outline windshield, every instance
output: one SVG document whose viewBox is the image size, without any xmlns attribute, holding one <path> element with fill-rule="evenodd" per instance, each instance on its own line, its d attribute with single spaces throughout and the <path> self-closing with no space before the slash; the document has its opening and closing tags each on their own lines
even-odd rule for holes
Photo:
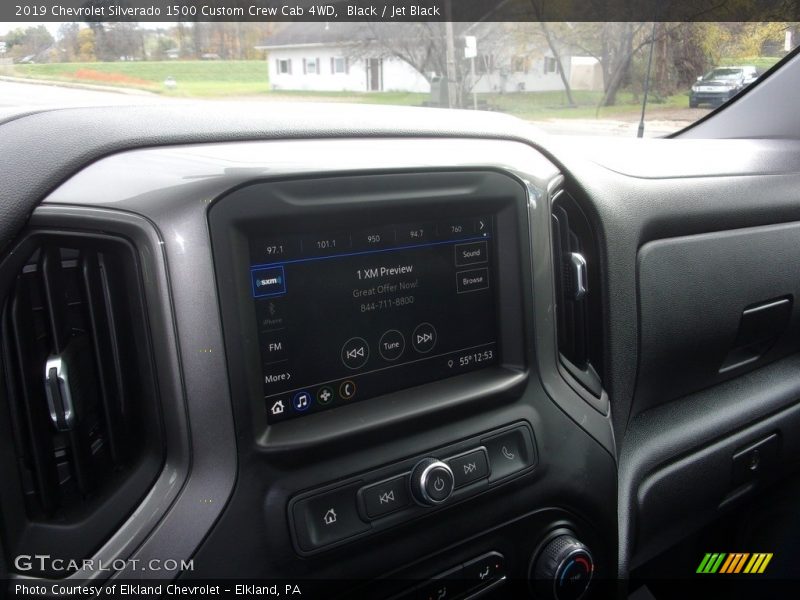
<svg viewBox="0 0 800 600">
<path fill-rule="evenodd" d="M 644 136 L 664 136 L 684 128 L 735 97 L 794 48 L 798 36 L 796 23 L 500 22 L 116 22 L 0 22 L 0 115 L 44 107 L 236 101 L 247 111 L 277 101 L 313 103 L 334 102 L 456 108 L 507 113 L 532 123 L 551 134 L 575 135 L 636 136 L 644 106 Z M 724 86 L 701 86 L 711 80 L 727 82 Z"/>
<path fill-rule="evenodd" d="M 709 73 L 704 76 L 703 80 L 732 80 L 741 78 L 743 73 L 741 69 L 714 69 Z"/>
</svg>

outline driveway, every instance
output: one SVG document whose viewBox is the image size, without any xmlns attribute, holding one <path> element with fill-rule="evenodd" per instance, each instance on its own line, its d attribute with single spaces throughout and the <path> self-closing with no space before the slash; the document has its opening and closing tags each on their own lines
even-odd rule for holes
<svg viewBox="0 0 800 600">
<path fill-rule="evenodd" d="M 537 127 L 548 133 L 558 135 L 590 135 L 624 137 L 637 137 L 640 114 L 631 114 L 612 118 L 594 119 L 547 119 L 532 121 Z M 677 132 L 710 113 L 712 109 L 694 108 L 683 108 L 661 109 L 654 107 L 646 112 L 644 137 L 661 137 Z"/>
</svg>

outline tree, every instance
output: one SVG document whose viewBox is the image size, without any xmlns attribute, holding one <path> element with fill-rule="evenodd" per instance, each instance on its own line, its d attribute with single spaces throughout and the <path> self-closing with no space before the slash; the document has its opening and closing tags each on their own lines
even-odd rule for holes
<svg viewBox="0 0 800 600">
<path fill-rule="evenodd" d="M 25 29 L 19 28 L 13 30 L 6 35 L 6 43 L 7 51 L 13 58 L 19 58 L 27 56 L 32 56 L 38 59 L 44 56 L 45 52 L 53 46 L 55 42 L 53 37 L 44 25 L 39 25 L 34 27 L 29 27 Z"/>
<path fill-rule="evenodd" d="M 21 28 L 16 28 L 13 30 L 9 31 L 5 38 L 7 51 L 10 53 L 16 49 L 15 54 L 19 55 L 23 51 L 23 47 L 25 36 L 25 31 Z"/>
<path fill-rule="evenodd" d="M 561 49 L 550 29 L 548 23 L 541 19 L 544 13 L 542 3 L 543 0 L 530 0 L 534 15 L 539 21 L 540 28 L 550 50 L 556 62 L 558 72 L 562 82 L 569 106 L 575 106 L 576 104 L 573 98 L 572 92 L 568 77 L 565 71 L 561 56 Z"/>
<path fill-rule="evenodd" d="M 58 46 L 61 62 L 70 62 L 74 61 L 79 53 L 79 47 L 78 36 L 80 31 L 80 27 L 78 23 L 63 23 L 58 30 Z"/>
<path fill-rule="evenodd" d="M 429 82 L 435 77 L 444 77 L 447 72 L 447 44 L 448 37 L 444 22 L 417 22 L 415 23 L 368 23 L 364 25 L 368 34 L 360 36 L 362 40 L 353 46 L 355 57 L 370 55 L 374 57 L 376 49 L 385 56 L 398 58 L 409 64 Z M 463 106 L 465 98 L 476 82 L 470 80 L 470 61 L 464 57 L 463 46 L 464 35 L 476 36 L 479 56 L 475 61 L 490 61 L 492 56 L 504 41 L 500 24 L 494 23 L 471 24 L 454 22 L 452 36 L 456 47 L 454 61 L 455 97 L 452 101 L 454 106 Z"/>
<path fill-rule="evenodd" d="M 91 62 L 98 60 L 95 51 L 95 33 L 93 29 L 85 28 L 78 31 L 78 57 L 80 61 Z"/>
<path fill-rule="evenodd" d="M 604 83 L 604 94 L 599 106 L 611 106 L 616 104 L 618 92 L 630 82 L 631 68 L 634 60 L 654 39 L 657 43 L 663 36 L 670 35 L 681 23 L 666 24 L 658 29 L 655 38 L 651 35 L 652 27 L 650 23 L 642 22 L 604 22 L 602 23 L 574 23 L 560 29 L 559 42 L 570 47 L 576 48 L 584 53 L 597 59 L 602 68 Z"/>
<path fill-rule="evenodd" d="M 137 22 L 117 22 L 113 23 L 89 22 L 89 27 L 94 33 L 94 47 L 97 58 L 102 61 L 108 61 L 137 59 L 146 59 L 143 41 L 143 34 Z"/>
</svg>

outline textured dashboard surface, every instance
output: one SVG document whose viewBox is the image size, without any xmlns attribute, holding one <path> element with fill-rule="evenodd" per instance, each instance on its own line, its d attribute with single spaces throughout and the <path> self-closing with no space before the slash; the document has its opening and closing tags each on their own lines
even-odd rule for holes
<svg viewBox="0 0 800 600">
<path fill-rule="evenodd" d="M 243 140 L 314 138 L 444 136 L 524 139 L 536 132 L 513 118 L 497 114 L 424 109 L 320 104 L 310 110 L 307 106 L 272 104 L 261 107 L 208 103 L 163 107 L 159 106 L 84 108 L 49 111 L 23 116 L 0 125 L 0 153 L 6 161 L 0 176 L 0 249 L 4 248 L 22 226 L 32 210 L 56 186 L 86 165 L 104 156 L 127 149 L 180 144 Z"/>
</svg>

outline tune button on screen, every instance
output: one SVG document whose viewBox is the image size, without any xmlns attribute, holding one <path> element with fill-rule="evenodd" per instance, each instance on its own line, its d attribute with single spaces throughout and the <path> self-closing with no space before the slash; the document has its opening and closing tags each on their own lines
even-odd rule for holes
<svg viewBox="0 0 800 600">
<path fill-rule="evenodd" d="M 401 357 L 405 349 L 405 338 L 401 332 L 393 329 L 386 332 L 382 335 L 379 344 L 379 350 L 382 357 L 388 361 L 395 361 Z"/>
</svg>

